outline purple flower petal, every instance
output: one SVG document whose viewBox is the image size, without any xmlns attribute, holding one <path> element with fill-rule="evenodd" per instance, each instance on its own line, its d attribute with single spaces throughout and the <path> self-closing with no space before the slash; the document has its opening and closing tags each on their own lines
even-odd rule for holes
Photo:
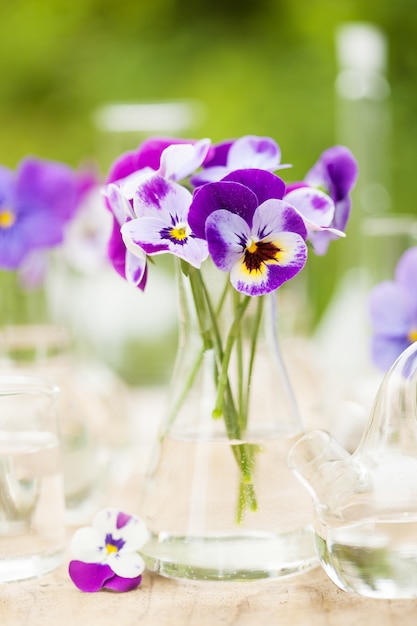
<svg viewBox="0 0 417 626">
<path fill-rule="evenodd" d="M 209 251 L 215 265 L 220 269 L 224 271 L 230 271 L 235 263 L 241 258 L 247 242 L 250 236 L 250 230 L 248 224 L 240 216 L 223 209 L 220 209 L 209 216 L 206 223 L 206 228 Z"/>
<path fill-rule="evenodd" d="M 116 528 L 118 529 L 122 528 L 128 524 L 132 519 L 132 516 L 120 511 L 117 515 L 116 524 Z"/>
<path fill-rule="evenodd" d="M 273 171 L 281 167 L 289 167 L 285 165 L 280 165 L 281 152 L 277 143 L 271 137 L 261 137 L 252 135 L 248 135 L 239 138 L 233 141 L 224 142 L 214 147 L 215 152 L 214 157 L 209 158 L 206 162 L 203 171 L 192 177 L 191 181 L 193 185 L 198 186 L 205 183 L 218 181 L 222 179 L 229 173 L 238 169 L 259 169 Z"/>
<path fill-rule="evenodd" d="M 107 564 L 87 563 L 77 560 L 72 560 L 69 564 L 69 576 L 77 588 L 85 592 L 95 592 L 99 591 L 104 587 L 105 583 L 115 576 L 115 575 L 111 569 Z"/>
<path fill-rule="evenodd" d="M 396 337 L 381 335 L 375 335 L 371 341 L 371 357 L 374 364 L 383 371 L 387 371 L 406 348 L 408 348 L 411 343 L 405 336 Z"/>
<path fill-rule="evenodd" d="M 252 221 L 253 214 L 258 204 L 256 196 L 248 187 L 231 181 L 222 182 L 209 183 L 196 190 L 189 211 L 188 218 L 188 222 L 194 234 L 201 239 L 205 239 L 205 224 L 207 219 L 210 214 L 219 209 L 225 209 L 240 216 L 250 225 Z"/>
<path fill-rule="evenodd" d="M 155 137 L 144 140 L 137 150 L 129 151 L 121 155 L 115 160 L 110 169 L 106 182 L 108 183 L 118 181 L 137 171 L 141 170 L 148 167 L 156 171 L 159 169 L 161 155 L 164 149 L 173 144 L 189 143 L 189 140 L 159 137 Z"/>
<path fill-rule="evenodd" d="M 44 161 L 39 159 L 26 158 L 20 164 L 17 171 L 15 194 L 18 201 L 19 211 L 35 205 L 48 212 L 53 221 L 58 220 L 62 223 L 71 218 L 78 207 L 78 193 L 75 174 L 68 166 L 60 163 Z"/>
<path fill-rule="evenodd" d="M 411 298 L 413 296 L 417 308 L 417 247 L 412 247 L 404 253 L 398 262 L 395 273 L 395 281 L 402 285 L 408 292 Z"/>
<path fill-rule="evenodd" d="M 317 187 L 323 187 L 328 191 L 334 201 L 337 202 L 344 199 L 353 187 L 356 181 L 358 173 L 358 166 L 350 150 L 344 146 L 333 146 L 322 153 L 318 161 L 307 174 L 305 178 L 305 182 L 310 185 Z"/>
<path fill-rule="evenodd" d="M 269 199 L 283 199 L 285 192 L 285 184 L 282 179 L 268 171 L 259 169 L 239 169 L 241 170 L 236 170 L 227 175 L 223 180 L 237 182 L 244 185 L 250 189 L 256 196 L 259 204 Z"/>
<path fill-rule="evenodd" d="M 68 221 L 73 218 L 78 210 L 83 194 L 87 192 L 92 182 L 87 182 L 87 176 L 82 177 L 67 166 L 61 163 L 26 157 L 20 164 L 15 174 L 11 175 L 9 170 L 3 168 L 0 173 L 0 267 L 13 270 L 18 268 L 24 261 L 26 256 L 34 250 L 56 246 L 63 241 L 65 227 Z"/>
<path fill-rule="evenodd" d="M 142 578 L 142 574 L 134 578 L 125 578 L 115 575 L 114 575 L 107 580 L 103 586 L 106 589 L 119 592 L 125 592 L 133 590 L 137 588 L 141 584 Z"/>
<path fill-rule="evenodd" d="M 69 576 L 77 588 L 84 592 L 94 593 L 103 589 L 107 589 L 119 592 L 124 592 L 132 590 L 138 587 L 142 580 L 142 575 L 132 578 L 124 578 L 116 575 L 107 564 L 84 563 L 80 561 L 72 560 L 69 564 Z"/>
<path fill-rule="evenodd" d="M 382 334 L 391 337 L 405 337 L 413 326 L 417 321 L 417 315 L 416 304 L 405 289 L 400 285 L 392 281 L 384 281 L 373 288 L 369 295 L 369 306 L 371 322 L 376 334 Z"/>
<path fill-rule="evenodd" d="M 173 193 L 175 189 L 171 183 L 159 175 L 155 175 L 143 182 L 137 189 L 134 198 L 134 212 L 137 217 L 147 215 L 155 214 L 155 211 L 161 209 L 162 205 L 168 194 Z M 181 189 L 188 194 L 190 193 L 185 189 L 176 185 L 177 189 Z"/>
</svg>

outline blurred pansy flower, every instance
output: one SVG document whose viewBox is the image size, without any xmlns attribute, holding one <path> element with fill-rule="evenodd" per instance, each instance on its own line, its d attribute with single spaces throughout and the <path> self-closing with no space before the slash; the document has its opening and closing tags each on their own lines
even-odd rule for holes
<svg viewBox="0 0 417 626">
<path fill-rule="evenodd" d="M 189 214 L 189 222 L 196 235 L 206 239 L 210 255 L 215 265 L 222 271 L 230 272 L 230 280 L 235 289 L 250 296 L 262 295 L 275 290 L 298 273 L 304 266 L 307 260 L 306 229 L 303 219 L 294 208 L 282 199 L 285 189 L 283 181 L 273 174 L 264 170 L 249 169 L 233 172 L 221 181 L 207 184 L 199 188 L 194 197 Z"/>
<path fill-rule="evenodd" d="M 198 172 L 191 180 L 194 186 L 198 186 L 205 183 L 219 181 L 232 171 L 243 169 L 264 169 L 272 172 L 276 170 L 291 166 L 281 164 L 281 151 L 279 146 L 271 137 L 263 137 L 252 135 L 247 135 L 234 140 L 225 141 L 213 146 L 212 155 L 207 159 L 201 172 Z"/>
<path fill-rule="evenodd" d="M 331 241 L 339 237 L 345 232 L 351 209 L 351 202 L 350 193 L 356 182 L 358 171 L 357 163 L 348 147 L 336 145 L 324 151 L 316 163 L 305 176 L 304 180 L 288 185 L 286 199 L 290 202 L 295 200 L 298 196 L 290 195 L 294 190 L 307 187 L 320 190 L 329 196 L 335 205 L 331 221 L 328 219 L 330 215 L 328 208 L 320 210 L 315 214 L 320 216 L 318 221 L 312 220 L 321 228 L 316 228 L 311 239 L 315 253 L 319 255 L 325 254 Z"/>
<path fill-rule="evenodd" d="M 140 585 L 145 565 L 139 551 L 148 539 L 148 532 L 144 524 L 139 518 L 128 515 L 115 509 L 103 509 L 94 518 L 92 527 L 86 527 L 78 529 L 73 536 L 71 543 L 71 550 L 76 560 L 71 560 L 69 564 L 69 576 L 80 591 L 95 592 L 104 589 L 122 592 L 134 589 Z"/>
<path fill-rule="evenodd" d="M 157 190 L 162 189 L 160 180 L 173 182 L 184 179 L 201 166 L 207 156 L 211 143 L 208 139 L 193 141 L 180 139 L 152 138 L 142 143 L 137 150 L 126 153 L 117 159 L 111 168 L 104 191 L 107 201 L 107 205 L 114 217 L 113 229 L 108 245 L 108 255 L 116 271 L 129 282 L 144 290 L 146 285 L 147 275 L 146 254 L 135 242 L 138 236 L 131 232 L 133 227 L 127 224 L 132 220 L 147 213 L 147 208 L 154 203 L 156 208 L 161 208 Z M 170 223 L 170 233 L 165 230 L 168 235 L 167 246 L 159 241 L 155 248 L 155 241 L 148 241 L 148 250 L 152 249 L 154 253 L 170 249 L 170 245 L 179 244 L 184 251 L 185 235 L 182 210 L 181 216 L 177 216 L 175 224 Z M 175 198 L 175 187 L 171 187 L 171 196 Z M 162 210 L 160 217 L 163 223 L 165 217 Z M 164 183 L 164 196 L 168 185 Z M 128 243 L 123 240 L 122 227 L 125 239 Z"/>
<path fill-rule="evenodd" d="M 373 333 L 371 349 L 373 362 L 383 371 L 388 370 L 402 352 L 410 345 L 417 340 L 417 246 L 407 250 L 400 258 L 395 271 L 394 280 L 390 281 L 384 281 L 373 288 L 370 293 L 369 300 L 370 318 L 373 329 Z"/>
<path fill-rule="evenodd" d="M 66 226 L 76 213 L 84 196 L 94 184 L 93 177 L 88 173 L 79 173 L 62 163 L 40 159 L 33 157 L 28 157 L 22 160 L 15 172 L 5 167 L 0 167 L 0 268 L 7 270 L 17 270 L 34 251 L 44 250 L 62 244 Z"/>
</svg>

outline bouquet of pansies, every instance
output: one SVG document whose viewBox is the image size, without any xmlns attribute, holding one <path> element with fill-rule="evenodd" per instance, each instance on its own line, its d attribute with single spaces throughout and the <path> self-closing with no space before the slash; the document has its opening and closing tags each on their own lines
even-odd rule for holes
<svg viewBox="0 0 417 626">
<path fill-rule="evenodd" d="M 241 327 L 250 304 L 256 304 L 259 319 L 264 299 L 301 271 L 307 261 L 308 241 L 316 254 L 325 254 L 331 240 L 343 237 L 351 207 L 350 193 L 357 177 L 357 164 L 347 147 L 337 146 L 326 151 L 302 181 L 287 185 L 276 172 L 290 167 L 281 163 L 280 148 L 272 138 L 246 136 L 236 140 L 213 145 L 210 140 L 193 141 L 181 139 L 149 138 L 137 150 L 121 155 L 112 166 L 103 190 L 106 204 L 113 217 L 113 227 L 108 246 L 109 257 L 116 271 L 133 286 L 145 291 L 153 261 L 159 254 L 171 254 L 178 259 L 177 270 L 189 280 L 201 342 L 200 352 L 191 371 L 181 380 L 170 421 L 175 421 L 207 348 L 214 354 L 212 418 L 223 421 L 240 474 L 238 522 L 246 507 L 256 510 L 256 496 L 252 482 L 256 446 L 244 440 L 248 421 L 248 400 L 255 350 L 260 330 L 256 323 L 250 339 L 249 359 L 244 360 Z M 139 553 L 147 539 L 146 531 L 140 521 L 117 511 L 107 510 L 99 513 L 91 529 L 80 529 L 73 538 L 72 547 L 76 561 L 70 562 L 70 575 L 77 586 L 84 591 L 95 591 L 105 588 L 122 591 L 132 589 L 140 583 L 144 563 Z M 214 296 L 205 281 L 204 267 L 207 263 L 225 279 L 220 298 L 214 303 Z M 231 292 L 232 312 L 225 335 L 220 332 L 218 321 Z M 235 368 L 233 377 L 230 370 L 232 363 Z"/>
<path fill-rule="evenodd" d="M 105 189 L 108 205 L 114 216 L 114 227 L 108 250 L 110 258 L 117 272 L 130 283 L 144 290 L 147 279 L 148 257 L 170 252 L 198 270 L 209 255 L 219 270 L 230 273 L 231 284 L 242 294 L 255 296 L 274 291 L 303 268 L 307 258 L 307 239 L 317 254 L 325 254 L 331 240 L 344 236 L 351 208 L 350 194 L 357 176 L 357 165 L 349 149 L 340 145 L 326 150 L 302 181 L 288 185 L 273 172 L 290 166 L 280 164 L 281 156 L 280 148 L 273 139 L 246 135 L 239 139 L 214 145 L 207 139 L 194 142 L 184 140 L 157 138 L 148 139 L 135 151 L 127 153 L 118 158 L 111 168 Z"/>
<path fill-rule="evenodd" d="M 244 442 L 247 425 L 250 387 L 255 350 L 259 335 L 259 326 L 255 326 L 250 339 L 249 358 L 244 362 L 241 328 L 250 303 L 256 300 L 260 320 L 264 296 L 273 292 L 302 271 L 307 259 L 309 242 L 316 254 L 324 255 L 331 241 L 344 236 L 351 208 L 350 193 L 357 177 L 357 163 L 347 147 L 336 146 L 325 151 L 303 180 L 287 185 L 276 172 L 290 167 L 281 163 L 280 147 L 269 137 L 245 136 L 235 140 L 213 145 L 210 140 L 190 141 L 179 139 L 150 138 L 133 151 L 119 157 L 112 166 L 104 190 L 107 205 L 114 219 L 108 251 L 115 270 L 132 285 L 145 291 L 148 278 L 149 262 L 159 255 L 168 253 L 178 258 L 180 271 L 189 279 L 201 336 L 201 351 L 189 375 L 183 377 L 170 420 L 172 424 L 192 384 L 205 350 L 209 347 L 215 354 L 212 417 L 223 420 L 241 473 L 238 520 L 246 508 L 257 509 L 251 476 L 255 449 Z M 205 263 L 211 263 L 226 280 L 223 294 L 215 304 L 202 272 Z M 233 302 L 228 331 L 222 334 L 217 323 L 229 291 Z M 230 369 L 236 362 L 237 384 L 233 384 Z"/>
</svg>

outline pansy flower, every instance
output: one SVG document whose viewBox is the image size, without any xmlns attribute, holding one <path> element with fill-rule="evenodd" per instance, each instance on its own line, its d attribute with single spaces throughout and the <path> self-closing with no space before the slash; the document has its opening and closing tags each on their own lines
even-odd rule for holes
<svg viewBox="0 0 417 626">
<path fill-rule="evenodd" d="M 134 210 L 137 217 L 126 222 L 122 227 L 121 232 L 127 248 L 134 254 L 140 255 L 142 251 L 150 255 L 160 254 L 169 252 L 186 261 L 193 266 L 199 268 L 208 255 L 207 242 L 195 236 L 188 223 L 188 213 L 192 198 L 191 193 L 184 187 L 176 183 L 170 182 L 159 176 L 154 176 L 138 187 L 134 200 Z"/>
<path fill-rule="evenodd" d="M 156 139 L 144 141 L 136 152 L 129 152 L 119 158 L 111 168 L 105 193 L 108 205 L 114 216 L 113 228 L 108 247 L 108 255 L 116 271 L 131 284 L 135 284 L 143 290 L 146 284 L 146 255 L 129 235 L 130 229 L 126 226 L 123 239 L 121 229 L 124 224 L 137 217 L 134 208 L 134 198 L 141 186 L 145 184 L 145 190 L 157 186 L 161 178 L 167 181 L 176 181 L 184 179 L 197 169 L 204 162 L 210 147 L 210 141 L 206 139 L 196 142 L 173 139 Z M 142 211 L 135 202 L 138 215 L 142 215 Z"/>
<path fill-rule="evenodd" d="M 399 260 L 395 272 L 394 281 L 385 281 L 377 285 L 371 290 L 369 298 L 370 317 L 374 333 L 371 348 L 373 361 L 380 369 L 386 371 L 406 348 L 417 340 L 417 246 L 406 251 Z"/>
<path fill-rule="evenodd" d="M 192 184 L 196 186 L 209 182 L 219 181 L 232 171 L 243 169 L 264 169 L 272 172 L 285 167 L 291 166 L 280 164 L 281 156 L 281 151 L 279 145 L 271 138 L 248 135 L 240 138 L 219 143 L 213 147 L 212 155 L 204 164 L 203 170 L 191 178 Z"/>
<path fill-rule="evenodd" d="M 122 592 L 132 590 L 139 586 L 145 566 L 143 559 L 139 551 L 148 539 L 148 532 L 143 522 L 138 518 L 126 514 L 115 509 L 106 509 L 99 512 L 94 519 L 92 527 L 81 528 L 76 531 L 71 542 L 71 550 L 76 560 L 71 560 L 69 564 L 69 575 L 76 586 L 81 590 L 87 592 L 94 592 L 104 589 Z"/>
<path fill-rule="evenodd" d="M 196 235 L 207 240 L 210 255 L 214 263 L 219 269 L 230 272 L 230 281 L 237 290 L 251 296 L 261 295 L 275 290 L 298 273 L 304 267 L 307 257 L 307 248 L 305 242 L 307 232 L 303 219 L 293 207 L 282 199 L 285 191 L 285 185 L 279 177 L 265 170 L 250 169 L 233 172 L 221 181 L 204 185 L 196 191 L 189 211 L 189 222 Z"/>
<path fill-rule="evenodd" d="M 16 172 L 4 167 L 0 167 L 0 268 L 7 270 L 19 269 L 32 252 L 51 248 L 63 242 L 66 226 L 76 213 L 85 194 L 94 184 L 92 176 L 75 172 L 65 164 L 27 156 L 19 165 Z"/>
<path fill-rule="evenodd" d="M 341 232 L 345 232 L 351 209 L 351 202 L 350 193 L 354 186 L 357 178 L 358 172 L 357 164 L 350 150 L 344 146 L 333 146 L 322 153 L 315 165 L 310 169 L 303 181 L 290 184 L 287 188 L 287 195 L 297 189 L 308 187 L 320 190 L 329 195 L 334 204 L 334 213 L 330 223 L 328 223 L 328 211 L 323 211 L 316 225 L 322 227 L 315 230 L 311 240 L 316 254 L 321 255 L 325 254 L 331 241 L 339 237 Z M 290 202 L 291 198 L 287 197 Z"/>
</svg>

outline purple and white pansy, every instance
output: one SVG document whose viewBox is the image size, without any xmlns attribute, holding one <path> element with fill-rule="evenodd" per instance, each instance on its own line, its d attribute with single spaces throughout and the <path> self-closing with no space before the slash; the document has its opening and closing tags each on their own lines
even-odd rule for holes
<svg viewBox="0 0 417 626">
<path fill-rule="evenodd" d="M 191 193 L 179 184 L 170 182 L 160 176 L 154 176 L 140 186 L 134 199 L 134 208 L 138 219 L 129 220 L 121 228 L 122 237 L 128 250 L 134 254 L 143 251 L 147 254 L 152 255 L 161 254 L 169 252 L 188 262 L 193 266 L 199 268 L 208 255 L 207 245 L 205 241 L 194 236 L 188 222 L 188 213 L 192 198 Z"/>
<path fill-rule="evenodd" d="M 84 527 L 77 530 L 73 536 L 71 543 L 71 550 L 75 559 L 69 562 L 69 575 L 73 582 L 82 592 L 94 592 L 104 589 L 122 592 L 134 589 L 140 585 L 145 565 L 144 561 L 139 551 L 148 539 L 148 532 L 144 524 L 139 518 L 128 515 L 115 509 L 103 509 L 95 516 L 92 527 Z"/>
<path fill-rule="evenodd" d="M 297 192 L 300 196 L 291 195 L 298 189 L 323 191 L 334 202 L 333 215 L 328 208 L 324 210 L 320 208 L 314 213 L 305 217 L 320 228 L 314 228 L 309 237 L 312 243 L 316 255 L 324 255 L 327 251 L 331 241 L 342 236 L 346 228 L 351 209 L 351 201 L 350 194 L 356 182 L 358 174 L 358 168 L 357 163 L 350 150 L 344 146 L 337 145 L 325 150 L 314 165 L 305 176 L 304 180 L 288 185 L 286 200 L 297 202 L 302 195 L 301 191 Z M 318 217 L 318 221 L 314 216 Z"/>
<path fill-rule="evenodd" d="M 247 295 L 254 296 L 271 292 L 296 275 L 304 266 L 307 259 L 307 248 L 305 241 L 307 231 L 303 220 L 291 205 L 281 199 L 285 191 L 285 185 L 281 179 L 268 171 L 255 169 L 247 169 L 231 173 L 221 181 L 204 185 L 196 191 L 189 213 L 189 222 L 192 229 L 198 236 L 207 240 L 209 253 L 215 265 L 221 270 L 230 272 L 230 280 L 235 289 Z"/>
<path fill-rule="evenodd" d="M 111 169 L 104 192 L 107 200 L 107 204 L 114 217 L 113 229 L 108 246 L 108 255 L 116 271 L 130 283 L 144 290 L 146 285 L 147 275 L 146 255 L 167 252 L 177 253 L 198 266 L 204 256 L 196 248 L 204 249 L 204 245 L 197 244 L 188 237 L 187 225 L 184 220 L 189 203 L 190 192 L 174 183 L 187 177 L 201 166 L 207 156 L 211 144 L 208 139 L 187 143 L 180 139 L 150 139 L 143 143 L 136 152 L 129 152 L 119 157 Z M 148 237 L 149 232 L 152 227 L 148 222 L 153 216 L 157 221 L 155 233 Z M 182 196 L 175 204 L 175 208 L 170 209 L 170 201 Z M 146 218 L 147 223 L 141 224 L 137 218 Z"/>
</svg>

